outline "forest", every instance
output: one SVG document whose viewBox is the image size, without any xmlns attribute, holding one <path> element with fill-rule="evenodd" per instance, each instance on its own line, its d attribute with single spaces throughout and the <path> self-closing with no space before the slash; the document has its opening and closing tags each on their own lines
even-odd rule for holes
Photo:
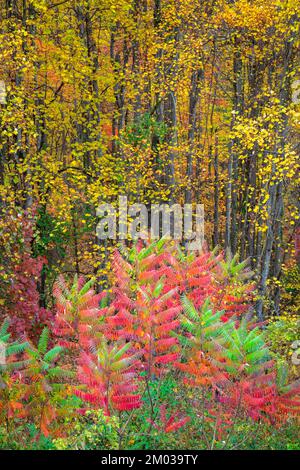
<svg viewBox="0 0 300 470">
<path fill-rule="evenodd" d="M 0 450 L 300 450 L 300 4 L 300 0 L 0 0 Z M 203 241 L 190 249 L 186 239 L 175 238 L 174 211 L 166 234 L 161 227 L 154 238 L 150 218 L 142 228 L 141 214 L 151 215 L 154 206 L 161 210 L 161 221 L 165 209 L 190 207 L 194 216 L 200 204 L 204 211 Z M 99 208 L 110 207 L 118 221 L 106 220 Z M 119 200 L 125 197 L 132 209 L 121 215 Z M 135 227 L 135 237 L 130 230 L 124 236 L 124 227 Z"/>
</svg>

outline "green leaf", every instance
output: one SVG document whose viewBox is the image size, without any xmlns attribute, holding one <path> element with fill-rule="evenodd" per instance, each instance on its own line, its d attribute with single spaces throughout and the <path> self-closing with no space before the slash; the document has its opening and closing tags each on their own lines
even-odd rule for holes
<svg viewBox="0 0 300 470">
<path fill-rule="evenodd" d="M 54 360 L 60 355 L 64 348 L 60 346 L 57 345 L 47 352 L 44 357 L 44 361 L 48 362 L 52 362 Z"/>
<path fill-rule="evenodd" d="M 49 329 L 46 327 L 45 327 L 42 332 L 38 343 L 38 352 L 41 354 L 45 354 L 47 350 L 49 338 Z"/>
</svg>

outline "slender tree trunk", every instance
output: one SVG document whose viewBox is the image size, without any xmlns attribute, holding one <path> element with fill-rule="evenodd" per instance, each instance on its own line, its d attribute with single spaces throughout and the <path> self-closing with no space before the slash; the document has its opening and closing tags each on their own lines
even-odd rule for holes
<svg viewBox="0 0 300 470">
<path fill-rule="evenodd" d="M 219 178 L 219 168 L 218 145 L 218 138 L 216 135 L 215 139 L 215 143 L 214 164 L 214 220 L 213 239 L 213 243 L 214 247 L 218 245 L 219 241 L 219 183 L 220 185 Z"/>
<path fill-rule="evenodd" d="M 226 204 L 226 215 L 225 238 L 225 249 L 230 249 L 234 254 L 237 247 L 237 188 L 238 166 L 238 159 L 235 148 L 236 143 L 236 139 L 231 139 L 229 143 L 228 177 Z M 233 68 L 234 80 L 233 89 L 234 97 L 233 110 L 230 128 L 232 130 L 236 122 L 236 115 L 241 113 L 243 108 L 243 98 L 242 94 L 243 86 L 243 75 L 242 77 L 243 66 L 237 38 L 235 38 L 235 48 L 233 62 Z"/>
<path fill-rule="evenodd" d="M 188 136 L 189 152 L 187 156 L 187 166 L 186 170 L 187 182 L 187 186 L 185 192 L 185 203 L 190 204 L 192 201 L 192 189 L 193 183 L 192 179 L 193 175 L 193 160 L 194 142 L 196 129 L 197 119 L 197 106 L 199 102 L 200 85 L 204 77 L 204 69 L 199 69 L 192 72 L 191 81 L 190 93 L 189 100 L 189 123 Z"/>
</svg>

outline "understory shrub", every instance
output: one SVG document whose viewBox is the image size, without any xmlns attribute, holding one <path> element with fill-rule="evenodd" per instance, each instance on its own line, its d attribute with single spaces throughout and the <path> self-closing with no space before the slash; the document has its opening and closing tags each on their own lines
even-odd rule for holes
<svg viewBox="0 0 300 470">
<path fill-rule="evenodd" d="M 292 381 L 286 364 L 278 361 L 268 346 L 267 335 L 273 335 L 258 324 L 252 313 L 252 299 L 255 286 L 247 262 L 215 253 L 185 254 L 178 245 L 162 239 L 152 243 L 139 243 L 114 253 L 111 292 L 95 293 L 93 281 L 75 277 L 71 285 L 60 276 L 53 291 L 56 302 L 56 316 L 51 331 L 45 326 L 36 344 L 28 338 L 16 342 L 10 338 L 8 320 L 3 324 L 1 336 L 6 356 L 0 367 L 1 430 L 5 442 L 14 442 L 21 429 L 33 446 L 48 438 L 47 446 L 59 449 L 188 448 L 222 449 L 256 445 L 255 440 L 261 445 L 260 433 L 271 433 L 264 440 L 272 445 L 275 430 L 294 429 L 299 419 L 300 403 L 300 383 L 296 380 Z M 292 441 L 285 447 L 297 445 Z"/>
</svg>

